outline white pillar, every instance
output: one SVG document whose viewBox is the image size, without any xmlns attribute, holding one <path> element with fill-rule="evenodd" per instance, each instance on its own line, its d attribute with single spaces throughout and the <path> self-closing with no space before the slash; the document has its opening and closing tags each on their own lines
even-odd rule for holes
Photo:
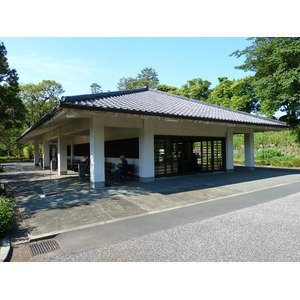
<svg viewBox="0 0 300 300">
<path fill-rule="evenodd" d="M 65 139 L 61 136 L 59 136 L 58 139 L 58 147 L 57 151 L 58 163 L 58 175 L 66 175 L 67 173 L 67 144 Z"/>
<path fill-rule="evenodd" d="M 226 170 L 227 172 L 231 172 L 234 171 L 234 167 L 233 150 L 233 130 L 231 127 L 227 127 L 226 140 Z"/>
<path fill-rule="evenodd" d="M 90 125 L 90 183 L 92 188 L 100 188 L 105 186 L 105 168 L 104 145 L 104 123 L 102 118 L 92 118 Z"/>
<path fill-rule="evenodd" d="M 73 165 L 74 155 L 74 141 L 72 138 L 70 145 L 71 154 L 70 161 L 71 165 Z"/>
<path fill-rule="evenodd" d="M 43 140 L 43 169 L 49 169 L 50 165 L 50 152 L 49 141 L 45 140 Z"/>
<path fill-rule="evenodd" d="M 39 166 L 39 144 L 38 142 L 34 142 L 34 162 L 35 166 Z"/>
<path fill-rule="evenodd" d="M 139 131 L 139 176 L 141 181 L 153 181 L 154 179 L 155 174 L 154 161 L 154 134 L 153 121 L 149 120 L 144 120 L 144 126 Z"/>
<path fill-rule="evenodd" d="M 253 170 L 254 170 L 254 138 L 253 129 L 249 129 L 249 133 L 246 133 L 244 136 L 244 140 L 245 158 L 245 167 L 249 168 Z"/>
</svg>

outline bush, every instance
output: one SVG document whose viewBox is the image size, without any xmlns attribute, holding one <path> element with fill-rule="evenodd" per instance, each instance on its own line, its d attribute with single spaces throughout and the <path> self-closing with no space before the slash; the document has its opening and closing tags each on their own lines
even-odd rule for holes
<svg viewBox="0 0 300 300">
<path fill-rule="evenodd" d="M 11 199 L 8 198 L 4 196 L 0 196 L 0 236 L 4 235 L 4 234 L 12 229 L 15 222 L 15 218 L 14 211 L 15 203 L 12 202 Z"/>
<path fill-rule="evenodd" d="M 300 157 L 295 157 L 292 162 L 292 165 L 295 167 L 300 167 Z"/>
<path fill-rule="evenodd" d="M 268 159 L 276 157 L 278 157 L 282 156 L 281 152 L 279 150 L 273 149 L 268 149 L 264 150 L 261 150 L 257 151 L 256 155 L 256 159 Z"/>
</svg>

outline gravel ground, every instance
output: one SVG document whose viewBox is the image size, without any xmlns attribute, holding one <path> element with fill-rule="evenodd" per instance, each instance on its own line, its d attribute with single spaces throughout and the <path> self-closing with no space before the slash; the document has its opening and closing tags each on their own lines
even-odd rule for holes
<svg viewBox="0 0 300 300">
<path fill-rule="evenodd" d="M 234 262 L 300 262 L 300 193 L 290 196 L 223 215 L 206 220 L 176 227 L 98 249 L 84 252 L 74 255 L 65 255 L 63 251 L 56 252 L 42 259 L 46 261 L 82 261 L 86 262 L 95 261 L 112 262 L 116 261 L 121 262 L 136 262 L 140 261 L 147 262 Z"/>
</svg>

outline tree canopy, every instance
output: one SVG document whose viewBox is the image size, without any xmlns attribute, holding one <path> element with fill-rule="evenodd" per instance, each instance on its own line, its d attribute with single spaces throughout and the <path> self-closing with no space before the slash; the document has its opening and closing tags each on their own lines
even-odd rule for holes
<svg viewBox="0 0 300 300">
<path fill-rule="evenodd" d="M 222 77 L 218 78 L 219 83 L 212 91 L 208 99 L 208 102 L 218 105 L 238 110 L 250 113 L 251 112 L 257 112 L 258 107 L 258 103 L 254 89 L 253 82 L 253 77 L 249 76 L 238 80 L 230 80 L 226 77 Z"/>
<path fill-rule="evenodd" d="M 91 93 L 101 93 L 103 92 L 101 88 L 102 88 L 101 85 L 100 85 L 96 83 L 92 83 L 90 86 L 91 90 Z"/>
<path fill-rule="evenodd" d="M 158 86 L 157 89 L 158 90 L 166 92 L 173 94 L 179 95 L 184 97 L 191 98 L 196 100 L 207 101 L 208 98 L 211 91 L 210 91 L 209 87 L 211 84 L 209 81 L 203 80 L 200 78 L 193 78 L 195 79 L 188 80 L 186 84 L 185 84 L 181 86 L 183 87 L 179 88 L 173 86 L 169 86 L 164 84 Z"/>
<path fill-rule="evenodd" d="M 157 72 L 152 68 L 145 68 L 140 71 L 135 78 L 131 77 L 125 77 L 121 78 L 117 86 L 119 90 L 126 90 L 140 88 L 147 86 L 151 88 L 155 88 L 159 85 L 159 81 Z"/>
<path fill-rule="evenodd" d="M 245 61 L 243 65 L 236 67 L 237 69 L 255 71 L 253 83 L 260 105 L 260 111 L 271 118 L 278 110 L 284 113 L 280 120 L 286 121 L 291 127 L 299 127 L 300 119 L 300 37 L 259 37 L 257 38 L 250 38 L 252 45 L 243 50 L 238 50 L 231 54 L 237 57 L 245 56 Z"/>
<path fill-rule="evenodd" d="M 16 69 L 10 69 L 8 62 L 6 57 L 7 53 L 6 49 L 3 43 L 0 43 L 0 125 L 1 131 L 13 127 L 18 127 L 22 126 L 22 122 L 24 118 L 24 106 L 21 100 L 18 95 L 19 90 L 18 79 L 18 75 Z"/>
<path fill-rule="evenodd" d="M 23 102 L 25 106 L 27 112 L 25 121 L 28 127 L 32 126 L 36 122 L 42 117 L 58 103 L 59 97 L 64 91 L 60 84 L 52 80 L 44 80 L 37 84 L 28 84 L 20 86 L 20 95 Z"/>
</svg>

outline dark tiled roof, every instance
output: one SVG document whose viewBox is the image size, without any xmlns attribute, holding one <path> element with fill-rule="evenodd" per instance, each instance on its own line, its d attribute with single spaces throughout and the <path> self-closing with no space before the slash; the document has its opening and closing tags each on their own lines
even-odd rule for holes
<svg viewBox="0 0 300 300">
<path fill-rule="evenodd" d="M 179 118 L 183 118 L 214 121 L 219 122 L 223 122 L 240 123 L 258 125 L 281 127 L 287 127 L 285 123 L 279 121 L 261 117 L 231 109 L 214 105 L 204 102 L 183 97 L 155 90 L 146 88 L 141 89 L 93 94 L 63 97 L 60 106 L 65 107 L 70 107 L 82 109 L 92 109 L 104 111 L 119 112 L 138 114 L 154 115 Z"/>
</svg>

